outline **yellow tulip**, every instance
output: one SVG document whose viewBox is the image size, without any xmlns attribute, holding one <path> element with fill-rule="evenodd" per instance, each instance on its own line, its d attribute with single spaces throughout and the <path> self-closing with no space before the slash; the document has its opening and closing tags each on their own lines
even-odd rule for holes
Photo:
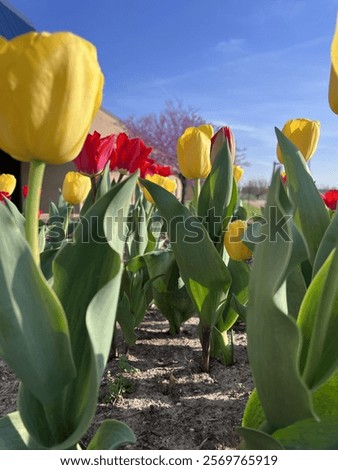
<svg viewBox="0 0 338 470">
<path fill-rule="evenodd" d="M 177 186 L 176 182 L 174 179 L 156 174 L 152 175 L 147 175 L 145 179 L 150 181 L 162 187 L 168 191 L 172 193 L 176 190 Z M 149 192 L 145 187 L 141 186 L 141 188 L 145 197 L 150 203 L 155 204 L 155 203 L 152 197 Z"/>
<path fill-rule="evenodd" d="M 249 259 L 252 257 L 252 251 L 240 240 L 242 239 L 247 226 L 246 222 L 242 220 L 237 220 L 228 224 L 224 239 L 224 244 L 227 251 L 231 259 L 237 261 L 241 261 Z"/>
<path fill-rule="evenodd" d="M 0 88 L 1 92 L 0 113 L 0 148 L 18 160 L 25 162 L 40 160 L 46 163 L 59 164 L 71 161 L 78 155 L 82 148 L 94 117 L 101 105 L 103 84 L 103 75 L 97 60 L 96 48 L 89 42 L 71 33 L 61 32 L 52 34 L 31 32 L 8 41 L 0 40 Z"/>
<path fill-rule="evenodd" d="M 233 165 L 233 175 L 237 185 L 243 176 L 244 172 L 244 170 L 241 166 L 237 165 Z"/>
<path fill-rule="evenodd" d="M 14 192 L 16 185 L 16 179 L 14 175 L 10 174 L 1 174 L 0 177 L 0 192 L 8 193 L 9 197 Z"/>
<path fill-rule="evenodd" d="M 72 205 L 76 205 L 82 203 L 86 198 L 91 188 L 91 181 L 89 177 L 77 172 L 68 172 L 65 176 L 63 183 L 62 190 L 62 195 L 66 202 Z"/>
<path fill-rule="evenodd" d="M 213 127 L 206 124 L 198 127 L 188 127 L 178 140 L 177 145 L 177 152 L 179 168 L 182 175 L 188 178 L 194 179 L 199 178 L 206 178 L 211 170 L 210 150 L 211 146 L 211 139 L 213 135 Z"/>
<path fill-rule="evenodd" d="M 329 104 L 332 111 L 336 114 L 338 114 L 338 29 L 336 24 L 334 36 L 331 45 L 331 66 L 329 86 Z"/>
<path fill-rule="evenodd" d="M 305 160 L 307 161 L 311 158 L 315 151 L 317 147 L 320 133 L 320 122 L 302 118 L 297 119 L 293 119 L 286 122 L 282 130 L 282 132 L 298 149 L 302 154 Z M 277 156 L 280 163 L 283 163 L 283 157 L 280 149 L 277 143 Z"/>
</svg>

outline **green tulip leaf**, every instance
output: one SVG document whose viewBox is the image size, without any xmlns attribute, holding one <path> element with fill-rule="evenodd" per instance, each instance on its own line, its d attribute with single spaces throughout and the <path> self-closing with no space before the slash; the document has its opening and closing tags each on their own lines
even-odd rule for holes
<svg viewBox="0 0 338 470">
<path fill-rule="evenodd" d="M 118 304 L 116 319 L 120 326 L 123 334 L 124 339 L 129 346 L 135 344 L 137 337 L 134 330 L 135 328 L 135 320 L 130 308 L 130 304 L 129 299 L 126 293 L 124 292 L 122 297 Z"/>
<path fill-rule="evenodd" d="M 26 222 L 24 217 L 18 209 L 16 205 L 8 199 L 4 198 L 3 202 L 10 212 L 18 227 L 22 233 L 23 235 L 25 232 L 25 224 Z"/>
<path fill-rule="evenodd" d="M 159 251 L 147 254 L 144 257 L 150 275 L 153 280 L 152 287 L 154 302 L 165 318 L 169 321 L 170 329 L 170 334 L 179 333 L 181 324 L 195 314 L 195 308 L 184 284 L 181 278 L 173 251 L 166 251 Z"/>
<path fill-rule="evenodd" d="M 132 212 L 132 217 L 131 232 L 128 237 L 127 244 L 128 242 L 130 257 L 140 256 L 144 254 L 147 248 L 148 244 L 148 231 L 146 219 L 146 214 L 143 205 L 139 204 L 140 205 L 136 206 Z"/>
<path fill-rule="evenodd" d="M 90 442 L 87 450 L 114 450 L 118 449 L 123 445 L 128 444 L 132 444 L 136 442 L 136 438 L 132 430 L 125 424 L 116 420 L 107 420 L 102 423 L 94 436 Z"/>
<path fill-rule="evenodd" d="M 242 426 L 247 428 L 258 429 L 265 423 L 266 419 L 263 408 L 258 396 L 256 387 L 251 393 L 247 402 L 244 412 L 242 420 Z"/>
<path fill-rule="evenodd" d="M 338 417 L 338 375 L 333 375 L 321 386 L 313 394 L 313 402 L 316 414 L 321 418 L 327 417 L 334 416 Z"/>
<path fill-rule="evenodd" d="M 247 318 L 247 305 L 244 305 L 240 303 L 234 294 L 232 294 L 231 299 L 230 305 L 232 309 L 237 314 L 241 321 L 246 322 Z"/>
<path fill-rule="evenodd" d="M 292 142 L 276 127 L 276 132 L 278 143 L 282 153 L 287 177 L 287 183 L 289 190 L 290 198 L 294 207 L 294 214 L 295 222 L 301 234 L 306 242 L 308 254 L 311 264 L 313 264 L 318 249 L 325 232 L 330 222 L 329 216 L 324 203 L 317 189 L 309 172 L 305 161 L 302 155 Z"/>
<path fill-rule="evenodd" d="M 338 247 L 338 210 L 333 217 L 330 224 L 327 229 L 323 237 L 318 250 L 316 256 L 313 268 L 313 278 L 324 263 L 327 258 L 334 248 Z"/>
<path fill-rule="evenodd" d="M 223 364 L 229 366 L 233 365 L 234 361 L 234 342 L 233 331 L 228 332 L 228 330 L 220 331 L 217 327 L 217 323 L 212 329 L 211 336 L 211 346 L 210 357 L 217 358 Z M 228 340 L 230 336 L 230 341 Z"/>
<path fill-rule="evenodd" d="M 338 416 L 332 416 L 330 417 L 325 417 L 318 421 L 313 419 L 309 419 L 297 422 L 287 427 L 278 430 L 273 434 L 273 438 L 279 441 L 286 450 L 338 450 Z"/>
<path fill-rule="evenodd" d="M 96 200 L 102 197 L 103 196 L 110 190 L 111 186 L 110 175 L 110 171 L 109 162 L 108 162 L 105 167 L 103 172 L 101 174 L 98 179 L 96 196 Z"/>
<path fill-rule="evenodd" d="M 264 214 L 268 224 L 262 226 L 262 234 L 266 236 L 265 241 L 256 246 L 254 264 L 250 279 L 249 292 L 250 299 L 247 316 L 248 354 L 254 379 L 258 394 L 263 407 L 269 428 L 273 430 L 286 426 L 300 420 L 314 417 L 310 394 L 301 378 L 298 365 L 301 341 L 300 334 L 293 318 L 287 315 L 287 302 L 285 277 L 292 250 L 291 240 L 275 234 L 275 229 L 272 225 L 273 220 L 283 220 L 283 215 L 276 202 L 279 192 L 280 178 L 277 172 L 273 177 Z M 284 226 L 286 233 L 290 235 L 290 226 L 286 218 Z"/>
<path fill-rule="evenodd" d="M 287 302 L 287 306 L 288 314 L 296 320 L 298 316 L 301 305 L 306 292 L 306 286 L 305 281 L 303 275 L 299 266 L 298 266 L 288 273 L 286 280 Z"/>
<path fill-rule="evenodd" d="M 312 394 L 312 400 L 315 413 L 320 419 L 326 417 L 338 416 L 338 375 L 335 375 L 330 378 Z M 258 429 L 264 425 L 266 418 L 260 401 L 256 389 L 254 389 L 251 394 L 247 402 L 243 416 L 242 422 L 242 426 L 255 429 Z"/>
<path fill-rule="evenodd" d="M 41 269 L 45 277 L 48 282 L 52 283 L 53 275 L 52 266 L 54 259 L 58 252 L 58 249 L 50 249 L 40 253 L 40 263 Z"/>
<path fill-rule="evenodd" d="M 48 442 L 48 447 L 54 449 L 73 448 L 86 432 L 95 412 L 99 387 L 102 375 L 109 353 L 113 333 L 122 269 L 123 240 L 114 240 L 110 238 L 121 230 L 121 238 L 123 233 L 123 227 L 111 227 L 119 222 L 123 223 L 123 215 L 117 214 L 120 210 L 126 215 L 137 176 L 133 176 L 121 184 L 117 185 L 93 204 L 81 220 L 74 234 L 74 240 L 60 249 L 53 263 L 54 282 L 53 287 L 64 307 L 67 316 L 72 343 L 73 354 L 77 375 L 64 392 L 46 407 L 42 407 L 25 388 L 21 387 L 19 405 L 23 420 L 32 435 L 40 442 Z M 42 437 L 38 421 L 45 423 L 47 431 Z M 119 251 L 112 249 L 111 244 Z"/>
<path fill-rule="evenodd" d="M 0 450 L 12 450 L 16 451 L 21 450 L 43 450 L 31 437 L 27 431 L 20 417 L 19 412 L 14 412 L 0 419 Z"/>
<path fill-rule="evenodd" d="M 241 450 L 283 450 L 283 448 L 279 442 L 273 437 L 263 432 L 256 429 L 251 429 L 246 427 L 242 427 L 237 430 L 244 441 L 241 446 Z"/>
<path fill-rule="evenodd" d="M 36 266 L 29 248 L 14 218 L 4 205 L 0 205 L 0 225 L 7 228 L 0 231 L 0 347 L 1 355 L 18 377 L 42 403 L 46 403 L 54 399 L 75 376 L 75 372 L 70 341 L 70 335 L 65 314 L 59 301 L 47 283 L 41 272 Z"/>
<path fill-rule="evenodd" d="M 227 140 L 221 145 L 219 143 L 223 141 L 223 137 L 220 133 L 217 137 L 214 145 L 219 148 L 210 173 L 204 183 L 201 190 L 198 203 L 198 215 L 202 220 L 212 240 L 218 242 L 222 234 L 224 220 L 226 216 L 227 210 L 232 198 L 233 192 L 233 176 L 232 161 Z"/>
<path fill-rule="evenodd" d="M 150 193 L 155 201 L 161 215 L 167 223 L 168 234 L 181 276 L 200 316 L 205 325 L 214 326 L 220 313 L 219 308 L 222 302 L 226 297 L 231 281 L 230 274 L 201 221 L 195 217 L 177 200 L 175 196 L 159 186 L 146 180 L 142 180 L 142 183 Z"/>
<path fill-rule="evenodd" d="M 330 375 L 335 371 L 338 365 L 338 345 L 336 332 L 338 327 L 338 250 L 335 249 L 326 260 L 312 281 L 307 291 L 300 309 L 298 320 L 298 324 L 301 330 L 303 338 L 303 344 L 301 358 L 301 366 L 303 373 L 303 377 L 309 388 L 314 389 L 327 380 Z"/>
</svg>

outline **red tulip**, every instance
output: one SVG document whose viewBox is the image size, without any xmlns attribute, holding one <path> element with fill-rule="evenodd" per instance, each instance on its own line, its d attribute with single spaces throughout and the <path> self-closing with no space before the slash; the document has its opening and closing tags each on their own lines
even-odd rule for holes
<svg viewBox="0 0 338 470">
<path fill-rule="evenodd" d="M 121 133 L 117 136 L 116 145 L 111 153 L 110 162 L 110 170 L 123 169 L 130 173 L 134 173 L 138 169 L 142 167 L 147 159 L 148 155 L 151 153 L 152 149 L 151 147 L 147 147 L 141 139 L 137 138 L 130 139 L 125 133 Z"/>
<path fill-rule="evenodd" d="M 338 190 L 331 190 L 329 191 L 328 191 L 322 195 L 322 198 L 327 207 L 332 210 L 336 210 L 338 199 Z"/>
<path fill-rule="evenodd" d="M 24 185 L 22 188 L 22 194 L 24 199 L 26 199 L 28 195 L 28 185 Z"/>
<path fill-rule="evenodd" d="M 0 190 L 0 202 L 4 202 L 4 200 L 5 198 L 10 199 L 10 197 L 9 193 L 5 192 L 1 192 Z"/>
<path fill-rule="evenodd" d="M 88 134 L 83 147 L 79 155 L 74 159 L 74 163 L 76 166 L 78 171 L 86 175 L 96 175 L 102 172 L 104 169 L 116 144 L 116 135 L 112 134 L 102 138 L 100 134 L 96 131 L 92 134 Z"/>
<path fill-rule="evenodd" d="M 215 133 L 211 139 L 211 160 L 213 161 L 215 157 L 213 154 L 212 150 L 215 142 L 218 137 L 221 133 L 223 142 L 226 141 L 228 142 L 231 158 L 233 162 L 234 162 L 236 154 L 236 149 L 235 138 L 233 133 L 230 127 L 226 126 L 224 126 L 219 129 L 216 134 Z"/>
<path fill-rule="evenodd" d="M 140 175 L 143 179 L 144 178 L 148 175 L 153 176 L 151 175 L 157 174 L 161 176 L 168 176 L 172 174 L 172 170 L 171 170 L 170 166 L 163 166 L 159 164 L 155 163 L 154 159 L 148 158 L 141 167 L 140 170 Z"/>
</svg>

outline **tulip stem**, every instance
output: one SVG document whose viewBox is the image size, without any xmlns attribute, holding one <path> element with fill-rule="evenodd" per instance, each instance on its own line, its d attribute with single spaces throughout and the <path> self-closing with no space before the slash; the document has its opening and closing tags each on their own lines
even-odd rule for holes
<svg viewBox="0 0 338 470">
<path fill-rule="evenodd" d="M 198 208 L 198 203 L 201 187 L 200 179 L 198 178 L 195 179 L 194 190 L 194 195 L 193 204 L 196 211 L 197 214 Z"/>
<path fill-rule="evenodd" d="M 39 230 L 39 221 L 38 217 L 39 213 L 41 190 L 45 167 L 45 163 L 34 159 L 30 164 L 28 185 L 29 189 L 26 201 L 25 213 L 26 217 L 26 227 L 25 225 L 26 240 L 30 246 L 35 263 L 39 266 L 40 262 L 39 245 L 39 238 L 38 234 Z"/>
<path fill-rule="evenodd" d="M 209 372 L 210 355 L 211 349 L 211 330 L 210 326 L 202 324 L 201 338 L 202 352 L 202 358 L 201 365 L 202 369 L 206 372 Z"/>
<path fill-rule="evenodd" d="M 67 204 L 67 211 L 66 216 L 64 220 L 63 227 L 65 234 L 65 235 L 67 239 L 67 235 L 70 218 L 74 206 L 70 204 Z"/>
<path fill-rule="evenodd" d="M 97 184 L 96 175 L 91 175 L 90 177 L 92 192 L 93 201 L 94 203 L 96 199 L 97 189 Z"/>
</svg>

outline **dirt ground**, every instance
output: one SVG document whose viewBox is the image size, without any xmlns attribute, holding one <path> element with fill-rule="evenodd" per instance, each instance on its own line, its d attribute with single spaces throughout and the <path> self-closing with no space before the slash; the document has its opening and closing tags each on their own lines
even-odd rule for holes
<svg viewBox="0 0 338 470">
<path fill-rule="evenodd" d="M 210 374 L 202 372 L 199 364 L 201 351 L 197 333 L 198 318 L 193 318 L 184 324 L 180 335 L 172 336 L 168 335 L 168 323 L 156 309 L 150 309 L 137 331 L 138 339 L 136 344 L 130 348 L 127 360 L 125 355 L 110 359 L 102 382 L 96 416 L 92 425 L 82 443 L 86 444 L 101 422 L 108 418 L 121 420 L 132 428 L 137 438 L 136 444 L 127 446 L 128 449 L 157 450 L 201 449 L 208 450 L 237 449 L 239 444 L 239 437 L 235 428 L 240 425 L 245 404 L 253 386 L 247 358 L 245 330 L 240 324 L 235 329 L 234 365 L 228 368 L 215 360 L 211 361 Z M 17 380 L 0 359 L 0 417 L 14 410 L 16 405 Z M 120 352 L 124 349 L 118 335 L 118 344 Z"/>
</svg>

